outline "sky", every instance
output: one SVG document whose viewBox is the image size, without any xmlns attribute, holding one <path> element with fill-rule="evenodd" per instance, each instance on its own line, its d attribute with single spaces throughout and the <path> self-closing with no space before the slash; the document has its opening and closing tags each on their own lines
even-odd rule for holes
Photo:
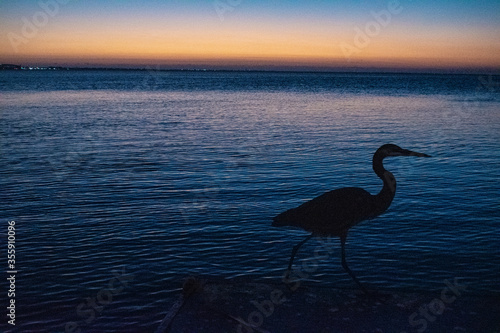
<svg viewBox="0 0 500 333">
<path fill-rule="evenodd" d="M 383 0 L 329 0 L 191 0 L 145 0 L 141 1 L 105 0 L 0 0 L 0 63 L 43 66 L 124 67 L 239 69 L 357 70 L 361 69 L 483 71 L 500 71 L 500 0 Z"/>
</svg>

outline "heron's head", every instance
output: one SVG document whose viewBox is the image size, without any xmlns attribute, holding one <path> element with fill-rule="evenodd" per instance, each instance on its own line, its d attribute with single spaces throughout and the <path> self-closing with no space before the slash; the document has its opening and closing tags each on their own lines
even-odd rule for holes
<svg viewBox="0 0 500 333">
<path fill-rule="evenodd" d="M 379 154 L 384 157 L 395 156 L 409 156 L 426 157 L 430 157 L 430 155 L 425 154 L 412 151 L 405 149 L 400 148 L 399 146 L 392 144 L 384 144 L 377 150 L 376 154 Z"/>
</svg>

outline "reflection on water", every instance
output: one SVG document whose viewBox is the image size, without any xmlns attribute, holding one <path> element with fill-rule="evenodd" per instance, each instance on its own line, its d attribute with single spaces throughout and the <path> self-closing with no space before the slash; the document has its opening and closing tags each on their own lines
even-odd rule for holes
<svg viewBox="0 0 500 333">
<path fill-rule="evenodd" d="M 279 281 L 287 265 L 291 248 L 308 234 L 299 230 L 270 227 L 272 217 L 326 191 L 345 186 L 358 186 L 376 194 L 382 184 L 370 168 L 373 151 L 385 142 L 431 154 L 433 159 L 392 159 L 383 164 L 398 180 L 398 190 L 390 209 L 379 218 L 359 224 L 350 231 L 348 241 L 349 266 L 371 287 L 379 289 L 441 290 L 443 279 L 464 278 L 471 293 L 498 293 L 498 269 L 500 262 L 498 216 L 500 185 L 500 120 L 498 91 L 483 89 L 477 76 L 378 75 L 262 73 L 157 73 L 154 80 L 144 80 L 144 72 L 72 72 L 64 73 L 2 73 L 0 174 L 2 221 L 15 220 L 18 227 L 19 303 L 19 320 L 27 330 L 42 327 L 63 327 L 64 323 L 82 320 L 75 308 L 88 297 L 94 297 L 114 277 L 113 271 L 124 269 L 136 278 L 85 329 L 153 329 L 178 291 L 182 280 L 189 275 L 211 275 L 229 279 L 241 277 L 258 280 Z M 308 277 L 306 284 L 353 288 L 353 282 L 340 266 L 340 247 L 337 239 L 332 239 L 336 252 Z M 297 255 L 296 264 L 311 257 L 319 240 L 310 240 Z"/>
</svg>

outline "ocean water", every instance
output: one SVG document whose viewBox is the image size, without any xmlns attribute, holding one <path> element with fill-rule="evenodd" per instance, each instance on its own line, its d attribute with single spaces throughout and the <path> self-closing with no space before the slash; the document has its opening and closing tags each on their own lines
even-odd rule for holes
<svg viewBox="0 0 500 333">
<path fill-rule="evenodd" d="M 179 294 L 184 279 L 189 276 L 210 276 L 216 279 L 280 283 L 293 246 L 308 235 L 300 229 L 271 227 L 272 217 L 332 189 L 347 186 L 362 187 L 375 195 L 383 185 L 371 169 L 371 157 L 379 146 L 388 142 L 429 155 L 433 158 L 389 157 L 383 163 L 398 180 L 398 190 L 390 209 L 383 215 L 352 228 L 347 239 L 347 258 L 351 268 L 369 289 L 416 291 L 439 295 L 446 279 L 461 278 L 470 294 L 483 295 L 500 294 L 500 76 L 460 75 L 237 72 L 102 71 L 0 71 L 0 218 L 1 248 L 6 249 L 8 220 L 16 222 L 16 331 L 20 332 L 64 332 L 66 325 L 76 325 L 84 332 L 153 332 Z M 341 267 L 339 239 L 311 240 L 302 247 L 296 258 L 295 269 L 307 268 L 303 285 L 348 289 L 357 287 Z M 92 309 L 87 302 L 98 298 L 102 306 Z M 0 284 L 2 295 L 9 289 L 5 277 Z M 314 253 L 322 245 L 325 255 L 318 259 Z M 2 309 L 8 305 L 2 296 Z"/>
</svg>

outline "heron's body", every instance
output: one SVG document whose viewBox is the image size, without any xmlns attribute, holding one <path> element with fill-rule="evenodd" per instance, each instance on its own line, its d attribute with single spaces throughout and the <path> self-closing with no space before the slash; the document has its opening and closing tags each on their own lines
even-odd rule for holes
<svg viewBox="0 0 500 333">
<path fill-rule="evenodd" d="M 345 241 L 350 228 L 365 220 L 378 216 L 387 210 L 395 196 L 396 188 L 396 182 L 393 174 L 383 168 L 382 160 L 388 156 L 413 156 L 428 157 L 428 155 L 405 150 L 395 145 L 387 144 L 380 147 L 373 156 L 373 170 L 383 181 L 383 188 L 378 194 L 373 195 L 363 189 L 354 187 L 343 188 L 327 192 L 295 208 L 290 209 L 280 214 L 273 219 L 273 226 L 292 226 L 299 227 L 312 233 L 309 237 L 294 247 L 289 265 L 290 270 L 295 254 L 300 246 L 308 240 L 312 235 L 331 236 L 337 236 L 341 238 L 342 252 L 342 263 L 345 269 L 364 291 L 366 291 L 348 267 L 345 258 Z"/>
<path fill-rule="evenodd" d="M 363 189 L 354 187 L 347 187 L 327 192 L 314 199 L 303 204 L 298 207 L 286 211 L 274 218 L 273 226 L 286 226 L 284 225 L 299 227 L 318 235 L 331 236 L 341 236 L 346 233 L 352 227 L 365 220 L 374 218 L 384 212 L 390 203 L 381 206 L 379 197 L 372 195 Z"/>
<path fill-rule="evenodd" d="M 348 231 L 348 229 L 362 221 L 373 217 L 371 213 L 375 204 L 374 197 L 369 193 L 361 188 L 349 187 L 326 192 L 318 197 L 299 206 L 286 211 L 274 218 L 273 226 L 295 226 L 318 235 L 331 235 L 340 236 Z"/>
</svg>

